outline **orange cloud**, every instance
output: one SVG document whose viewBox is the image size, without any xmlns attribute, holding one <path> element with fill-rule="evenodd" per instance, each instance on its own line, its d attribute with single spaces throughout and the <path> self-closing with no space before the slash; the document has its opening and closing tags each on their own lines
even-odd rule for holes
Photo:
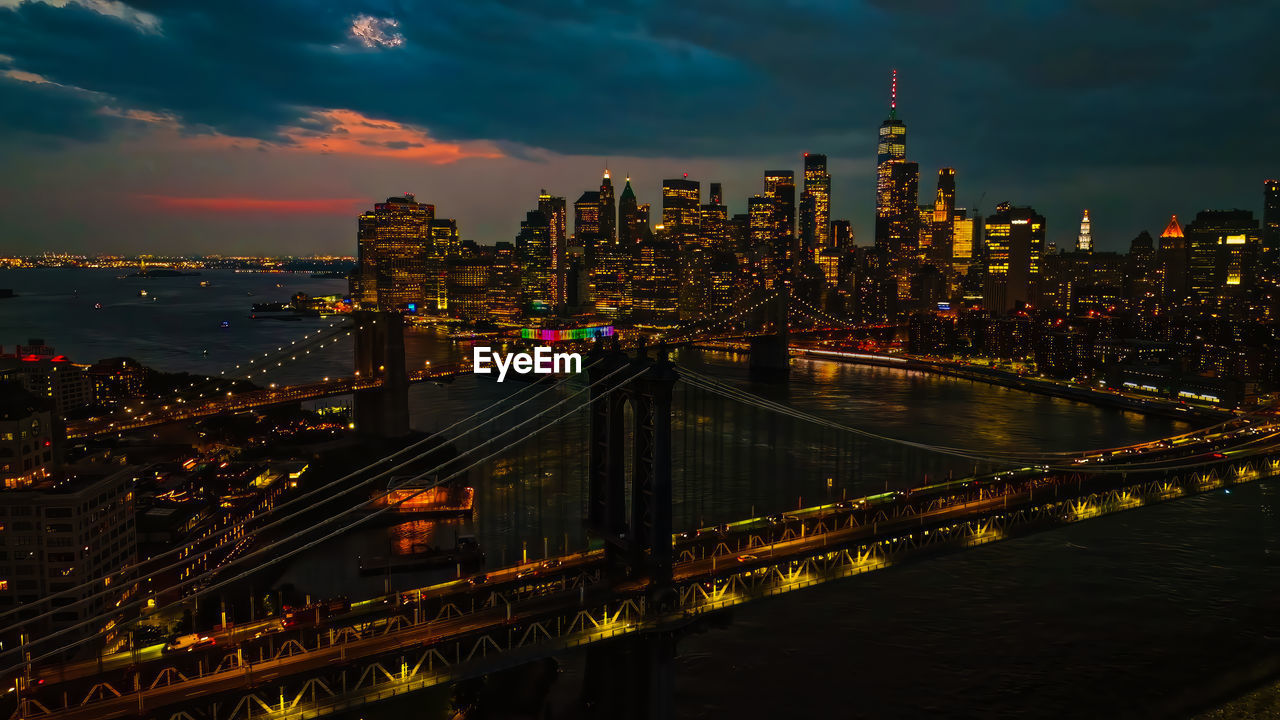
<svg viewBox="0 0 1280 720">
<path fill-rule="evenodd" d="M 503 154 L 490 143 L 480 142 L 453 143 L 435 140 L 423 130 L 395 122 L 370 118 L 356 111 L 341 109 L 313 111 L 310 117 L 300 125 L 282 129 L 281 134 L 290 142 L 279 147 L 305 152 L 332 153 L 412 159 L 437 164 L 445 164 L 468 158 L 500 158 Z"/>
<path fill-rule="evenodd" d="M 317 214 L 352 215 L 368 202 L 367 198 L 304 198 L 296 199 L 241 196 L 189 197 L 146 194 L 135 196 L 148 205 L 148 209 L 183 212 L 191 211 L 221 214 L 262 213 L 273 214 L 298 214 L 313 215 Z"/>
<path fill-rule="evenodd" d="M 313 154 L 334 154 L 411 160 L 433 164 L 447 164 L 470 158 L 500 158 L 505 155 L 488 141 L 447 142 L 434 139 L 424 129 L 396 122 L 371 118 L 355 111 L 343 109 L 314 110 L 297 123 L 277 129 L 282 140 L 274 141 L 227 135 L 214 132 L 186 133 L 180 119 L 170 114 L 104 106 L 99 112 L 143 123 L 151 127 L 153 139 L 157 134 L 176 148 L 207 150 L 259 149 L 268 151 Z"/>
</svg>

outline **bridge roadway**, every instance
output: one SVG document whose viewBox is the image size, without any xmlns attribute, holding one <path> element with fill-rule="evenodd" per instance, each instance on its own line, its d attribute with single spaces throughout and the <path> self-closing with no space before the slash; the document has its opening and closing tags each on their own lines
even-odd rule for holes
<svg viewBox="0 0 1280 720">
<path fill-rule="evenodd" d="M 91 663 L 35 670 L 24 717 L 108 718 L 221 703 L 212 716 L 227 718 L 280 710 L 317 714 L 487 671 L 561 649 L 678 622 L 731 605 L 886 566 L 904 552 L 964 547 L 998 539 L 1010 532 L 1038 529 L 1220 486 L 1280 475 L 1280 426 L 1262 423 L 1199 436 L 1182 444 L 1143 443 L 1136 462 L 1128 448 L 1087 456 L 1084 462 L 1107 464 L 1120 457 L 1133 472 L 1104 474 L 1027 468 L 926 486 L 906 493 L 890 493 L 680 535 L 673 598 L 655 604 L 645 577 L 607 583 L 603 554 L 597 551 L 496 570 L 480 578 L 461 580 L 355 604 L 350 615 L 332 618 L 329 625 L 237 641 L 246 628 L 217 635 L 220 647 L 195 653 L 157 654 L 151 649 L 135 664 L 114 671 Z M 289 684 L 263 696 L 263 686 Z M 388 671 L 389 657 L 400 660 Z M 1205 463 L 1193 471 L 1184 466 Z"/>
<path fill-rule="evenodd" d="M 147 428 L 174 422 L 193 420 L 273 406 L 348 394 L 360 390 L 376 388 L 382 383 L 378 378 L 345 377 L 329 380 L 285 386 L 280 388 L 263 388 L 231 394 L 199 404 L 173 401 L 159 408 L 129 417 L 92 418 L 67 424 L 67 438 L 74 439 Z M 448 380 L 470 370 L 470 362 L 443 365 L 410 372 L 408 378 L 410 383 Z"/>
</svg>

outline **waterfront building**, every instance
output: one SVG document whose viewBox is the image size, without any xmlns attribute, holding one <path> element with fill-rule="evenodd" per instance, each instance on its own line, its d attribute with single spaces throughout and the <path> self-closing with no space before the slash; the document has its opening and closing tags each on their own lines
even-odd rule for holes
<svg viewBox="0 0 1280 720">
<path fill-rule="evenodd" d="M 358 307 L 390 311 L 402 311 L 412 306 L 421 307 L 424 303 L 428 256 L 433 255 L 434 241 L 432 228 L 435 212 L 434 205 L 417 202 L 413 193 L 389 198 L 360 216 L 358 224 L 358 265 L 351 278 L 350 295 Z"/>
</svg>

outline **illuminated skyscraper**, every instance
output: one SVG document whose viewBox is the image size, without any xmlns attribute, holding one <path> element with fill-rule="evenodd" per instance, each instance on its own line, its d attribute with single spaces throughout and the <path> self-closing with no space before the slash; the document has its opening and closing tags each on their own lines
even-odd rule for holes
<svg viewBox="0 0 1280 720">
<path fill-rule="evenodd" d="M 599 194 L 600 209 L 599 214 L 599 236 L 603 242 L 613 242 L 617 236 L 617 210 L 614 193 L 609 171 L 606 167 L 603 173 Z"/>
<path fill-rule="evenodd" d="M 473 254 L 460 254 L 449 258 L 446 265 L 448 312 L 450 316 L 471 320 L 487 317 L 489 313 L 489 297 L 494 261 L 494 257 L 472 253 Z"/>
<path fill-rule="evenodd" d="M 796 192 L 794 172 L 789 170 L 765 171 L 764 178 L 764 196 L 774 202 L 775 253 L 780 261 L 784 261 L 791 256 L 795 238 L 796 200 Z"/>
<path fill-rule="evenodd" d="M 546 310 L 552 306 L 552 288 L 553 284 L 551 236 L 550 224 L 545 214 L 539 210 L 528 211 L 525 220 L 520 223 L 520 231 L 515 240 L 517 254 L 521 264 L 521 286 L 524 302 L 532 304 L 536 309 Z"/>
<path fill-rule="evenodd" d="M 1205 299 L 1219 298 L 1253 286 L 1261 247 L 1259 225 L 1252 212 L 1244 210 L 1206 210 L 1198 213 L 1194 221 L 1184 228 L 1188 249 L 1188 289 L 1195 296 Z"/>
<path fill-rule="evenodd" d="M 803 210 L 800 217 L 801 241 L 806 250 L 810 250 L 831 247 L 830 208 L 831 179 L 827 169 L 827 158 L 826 154 L 804 153 L 804 188 L 802 199 Z"/>
<path fill-rule="evenodd" d="M 519 313 L 521 306 L 521 274 L 519 258 L 514 245 L 509 242 L 501 241 L 496 243 L 493 256 L 491 283 L 489 288 L 488 307 L 491 314 L 504 318 L 512 318 Z"/>
<path fill-rule="evenodd" d="M 597 247 L 603 240 L 601 229 L 601 211 L 602 205 L 599 191 L 585 191 L 574 204 L 574 244 L 583 248 L 589 257 L 594 257 Z"/>
<path fill-rule="evenodd" d="M 975 230 L 975 220 L 966 216 L 964 209 L 953 209 L 952 224 L 952 239 L 951 262 L 953 270 L 960 272 L 965 272 L 973 258 Z"/>
<path fill-rule="evenodd" d="M 1156 255 L 1157 264 L 1161 276 L 1162 294 L 1167 297 L 1181 297 L 1186 293 L 1188 285 L 1187 271 L 1188 253 L 1185 236 L 1176 215 L 1172 215 L 1170 220 L 1160 237 Z"/>
<path fill-rule="evenodd" d="M 549 195 L 544 188 L 540 193 L 538 206 L 539 210 L 548 221 L 552 280 L 550 298 L 551 306 L 558 306 L 566 302 L 566 274 L 568 267 L 567 240 L 567 210 L 565 198 Z"/>
<path fill-rule="evenodd" d="M 634 251 L 639 241 L 650 234 L 650 220 L 648 203 L 642 206 L 638 204 L 628 177 L 622 192 L 619 197 L 619 222 L 618 231 L 619 243 L 623 249 L 629 252 Z"/>
<path fill-rule="evenodd" d="M 749 250 L 754 253 L 763 252 L 772 254 L 774 238 L 774 204 L 772 200 L 760 195 L 755 195 L 748 199 L 748 232 Z"/>
<path fill-rule="evenodd" d="M 678 249 L 683 249 L 695 243 L 698 238 L 698 228 L 700 209 L 700 182 L 688 180 L 687 174 L 682 178 L 663 180 L 663 196 L 662 213 L 663 225 L 670 238 L 677 243 Z"/>
<path fill-rule="evenodd" d="M 422 304 L 424 300 L 424 287 L 427 281 L 427 260 L 433 249 L 432 226 L 435 208 L 431 204 L 418 203 L 412 193 L 399 197 L 391 197 L 360 216 L 358 231 L 359 265 L 352 277 L 351 292 L 354 301 L 361 307 L 392 311 L 404 310 Z"/>
<path fill-rule="evenodd" d="M 705 247 L 723 250 L 732 250 L 732 243 L 729 232 L 727 207 L 720 202 L 719 183 L 713 183 L 711 196 L 708 203 L 701 206 L 700 213 L 700 244 Z"/>
<path fill-rule="evenodd" d="M 644 325 L 656 327 L 669 327 L 675 325 L 678 319 L 679 285 L 679 253 L 674 241 L 662 236 L 641 240 L 633 273 L 633 307 L 638 321 Z"/>
<path fill-rule="evenodd" d="M 906 162 L 906 127 L 896 114 L 896 94 L 897 86 L 895 69 L 893 76 L 890 114 L 880 127 L 877 149 L 877 185 L 875 246 L 887 251 L 893 263 L 902 264 L 914 256 L 917 240 L 919 169 L 917 163 Z"/>
<path fill-rule="evenodd" d="M 996 213 L 986 219 L 986 243 L 987 251 L 986 284 L 984 290 L 984 303 L 989 311 L 995 314 L 1006 314 L 1033 301 L 1040 272 L 1041 257 L 1045 241 L 1045 219 L 1029 207 L 1012 207 L 1008 202 L 997 205 Z"/>
<path fill-rule="evenodd" d="M 955 180 L 955 169 L 947 167 L 939 169 L 935 199 L 931 221 L 932 258 L 945 265 L 951 261 L 954 255 L 953 245 L 955 232 L 954 227 L 956 185 Z"/>
<path fill-rule="evenodd" d="M 1088 209 L 1084 209 L 1080 225 L 1080 230 L 1075 248 L 1079 252 L 1091 253 L 1093 249 L 1093 244 L 1091 234 L 1091 223 Z"/>
</svg>

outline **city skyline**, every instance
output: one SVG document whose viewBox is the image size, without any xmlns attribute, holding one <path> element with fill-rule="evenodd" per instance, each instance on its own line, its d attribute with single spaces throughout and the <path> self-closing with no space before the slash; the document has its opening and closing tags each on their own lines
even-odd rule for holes
<svg viewBox="0 0 1280 720">
<path fill-rule="evenodd" d="M 911 131 L 910 157 L 930 187 L 939 167 L 956 168 L 956 204 L 989 214 L 999 201 L 1035 207 L 1046 217 L 1049 241 L 1073 247 L 1082 208 L 1090 208 L 1096 249 L 1120 251 L 1143 229 L 1156 234 L 1171 213 L 1190 218 L 1203 208 L 1262 210 L 1257 185 L 1277 172 L 1263 163 L 1278 110 L 1265 94 L 1275 75 L 1249 33 L 1261 33 L 1272 7 L 1242 2 L 1206 20 L 1209 7 L 1143 14 L 1139 3 L 1024 8 L 986 18 L 969 44 L 931 31 L 956 18 L 944 8 L 800 10 L 779 18 L 751 5 L 732 16 L 692 15 L 678 28 L 676 9 L 646 13 L 588 10 L 571 19 L 549 11 L 539 37 L 510 35 L 532 9 L 441 10 L 432 21 L 472 35 L 481 19 L 492 32 L 470 49 L 435 40 L 410 7 L 399 13 L 315 10 L 280 33 L 282 6 L 265 5 L 244 16 L 225 9 L 201 18 L 177 4 L 144 11 L 142 3 L 21 2 L 0 2 L 0 98 L 26 111 L 0 116 L 10 169 L 0 181 L 7 230 L 0 238 L 4 251 L 352 253 L 357 212 L 383 197 L 409 191 L 456 219 L 461 237 L 488 245 L 514 239 L 530 199 L 541 189 L 571 200 L 593 185 L 606 164 L 617 178 L 630 177 L 640 203 L 660 204 L 662 178 L 681 177 L 721 184 L 730 215 L 744 212 L 767 167 L 804 172 L 802 152 L 827 154 L 831 183 L 830 218 L 850 218 L 858 245 L 870 245 L 874 234 L 875 130 L 888 108 L 888 73 L 899 69 L 899 114 Z M 463 59 L 502 39 L 505 53 L 538 52 L 545 77 L 573 79 L 542 98 L 522 84 L 528 73 Z M 458 78 L 432 78 L 448 110 L 400 91 L 386 71 L 406 64 L 457 69 Z M 234 86 L 194 93 L 186 72 L 201 58 L 217 63 Z M 498 107 L 509 103 L 551 118 L 571 98 L 588 104 L 567 123 L 522 122 Z M 1222 107 L 1239 108 L 1226 141 L 1210 144 L 1201 130 Z M 1058 26 L 1089 28 L 1093 56 L 1071 49 L 1071 32 L 1040 34 Z M 165 72 L 147 72 L 181 43 L 196 47 Z M 236 59 L 216 45 L 234 31 L 246 52 Z M 109 52 L 118 63 L 108 68 L 81 61 L 95 52 Z M 554 53 L 555 40 L 576 30 L 574 50 Z M 327 72 L 323 86 L 297 81 L 299 72 Z M 825 112 L 779 112 L 807 99 Z M 252 59 L 274 63 L 272 73 L 251 73 Z M 1042 49 L 1031 62 L 1013 59 L 1031 46 Z M 806 31 L 831 42 L 796 44 Z M 849 71 L 811 72 L 815 62 Z M 734 33 L 735 24 L 753 22 L 752 33 Z M 645 82 L 642 94 L 620 89 Z"/>
</svg>

